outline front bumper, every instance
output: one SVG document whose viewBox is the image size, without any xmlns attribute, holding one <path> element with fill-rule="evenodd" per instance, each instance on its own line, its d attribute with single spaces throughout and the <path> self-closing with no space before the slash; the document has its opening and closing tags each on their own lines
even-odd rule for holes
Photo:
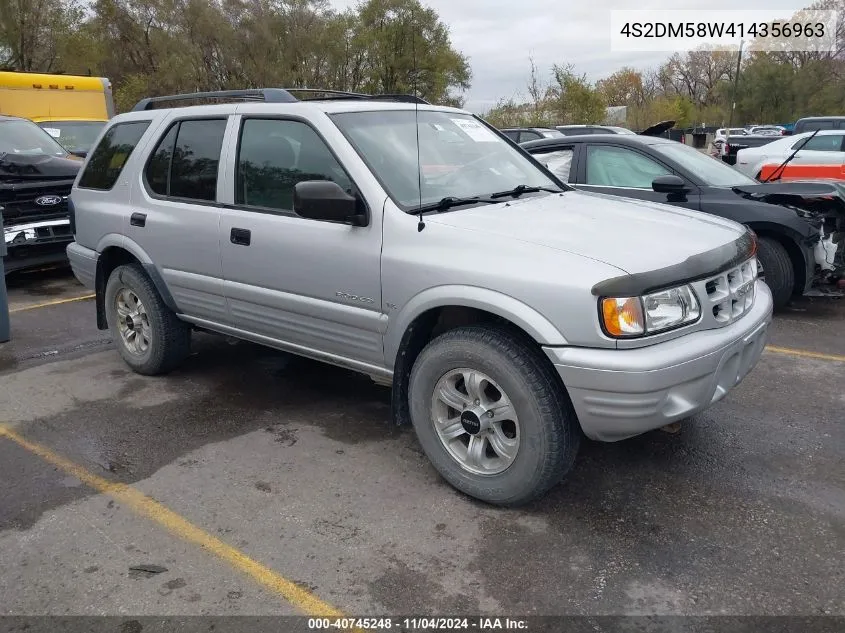
<svg viewBox="0 0 845 633">
<path fill-rule="evenodd" d="M 3 261 L 5 273 L 45 266 L 68 264 L 65 251 L 67 244 L 73 239 L 68 219 L 59 218 L 3 225 L 3 238 L 7 253 Z"/>
<path fill-rule="evenodd" d="M 589 438 L 602 441 L 618 441 L 655 429 L 698 413 L 721 399 L 740 382 L 757 363 L 765 346 L 768 328 L 772 317 L 772 297 L 767 285 L 757 280 L 755 304 L 744 317 L 728 326 L 695 332 L 679 338 L 636 349 L 595 349 L 564 347 L 544 347 L 545 351 L 554 364 L 568 391 L 584 433 Z"/>
</svg>

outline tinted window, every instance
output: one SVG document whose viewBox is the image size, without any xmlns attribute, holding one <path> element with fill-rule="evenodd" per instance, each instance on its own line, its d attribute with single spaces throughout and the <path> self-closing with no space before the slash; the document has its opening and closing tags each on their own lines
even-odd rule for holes
<svg viewBox="0 0 845 633">
<path fill-rule="evenodd" d="M 520 133 L 520 142 L 525 142 L 542 138 L 542 137 L 539 133 L 528 131 L 524 131 Z"/>
<path fill-rule="evenodd" d="M 137 121 L 139 122 L 119 123 L 112 127 L 103 137 L 91 155 L 87 165 L 78 183 L 78 187 L 105 190 L 110 190 L 116 182 L 126 162 L 149 125 L 149 121 Z"/>
<path fill-rule="evenodd" d="M 168 131 L 157 146 L 147 166 L 146 173 L 147 182 L 151 190 L 160 195 L 168 196 L 168 179 L 172 155 L 176 137 L 179 127 L 179 123 L 175 123 Z"/>
<path fill-rule="evenodd" d="M 587 156 L 587 171 L 586 184 L 604 186 L 650 189 L 654 178 L 658 176 L 671 174 L 672 172 L 653 160 L 637 152 L 623 148 L 610 146 L 593 145 L 588 147 Z"/>
<path fill-rule="evenodd" d="M 802 149 L 806 150 L 823 151 L 828 151 L 837 152 L 842 151 L 842 144 L 843 136 L 839 134 L 834 135 L 818 135 L 812 138 L 803 145 Z"/>
<path fill-rule="evenodd" d="M 810 121 L 803 123 L 800 127 L 800 132 L 820 130 L 835 129 L 834 121 L 830 120 L 822 120 L 820 121 Z"/>
<path fill-rule="evenodd" d="M 519 138 L 519 132 L 517 131 L 503 131 L 502 133 L 511 140 L 515 142 L 518 142 Z"/>
<path fill-rule="evenodd" d="M 236 185 L 236 203 L 253 206 L 292 211 L 294 186 L 299 182 L 317 180 L 332 180 L 350 193 L 353 185 L 348 176 L 320 137 L 312 128 L 302 122 L 265 119 L 248 119 L 243 122 L 239 146 Z"/>
<path fill-rule="evenodd" d="M 171 161 L 169 184 L 169 195 L 175 197 L 202 200 L 215 200 L 219 160 L 226 123 L 225 119 L 219 120 L 188 120 L 180 123 Z"/>
<path fill-rule="evenodd" d="M 542 154 L 535 155 L 535 158 L 544 165 L 564 182 L 568 182 L 573 153 L 573 149 L 569 148 Z"/>
</svg>

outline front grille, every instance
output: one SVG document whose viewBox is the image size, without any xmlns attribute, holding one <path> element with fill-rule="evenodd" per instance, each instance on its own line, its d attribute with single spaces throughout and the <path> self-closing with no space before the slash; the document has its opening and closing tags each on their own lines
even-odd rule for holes
<svg viewBox="0 0 845 633">
<path fill-rule="evenodd" d="M 739 319 L 753 307 L 755 296 L 755 281 L 757 277 L 757 263 L 756 258 L 751 258 L 738 266 L 725 271 L 704 281 L 705 296 L 703 309 L 709 309 L 718 325 L 727 325 Z"/>
<path fill-rule="evenodd" d="M 3 218 L 6 226 L 23 223 L 34 222 L 67 217 L 67 199 L 71 191 L 73 180 L 50 183 L 25 183 L 9 185 L 0 190 L 0 204 L 3 208 Z M 36 200 L 45 196 L 52 196 L 62 198 L 58 204 L 46 206 L 36 204 Z"/>
</svg>

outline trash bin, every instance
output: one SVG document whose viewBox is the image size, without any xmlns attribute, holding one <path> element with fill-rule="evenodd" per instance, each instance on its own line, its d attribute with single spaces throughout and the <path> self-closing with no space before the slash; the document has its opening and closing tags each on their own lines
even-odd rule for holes
<svg viewBox="0 0 845 633">
<path fill-rule="evenodd" d="M 0 244 L 0 343 L 4 343 L 10 341 L 10 320 L 8 300 L 5 278 L 5 257 L 7 253 L 5 242 L 5 234 L 3 220 L 3 207 L 0 207 L 0 233 L 4 236 Z"/>
</svg>

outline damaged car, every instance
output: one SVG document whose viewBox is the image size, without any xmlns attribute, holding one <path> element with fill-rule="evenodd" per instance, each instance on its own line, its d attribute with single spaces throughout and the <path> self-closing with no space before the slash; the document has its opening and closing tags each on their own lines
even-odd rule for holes
<svg viewBox="0 0 845 633">
<path fill-rule="evenodd" d="M 67 264 L 66 247 L 73 239 L 68 210 L 68 198 L 75 178 L 82 164 L 81 160 L 71 155 L 46 132 L 33 122 L 23 118 L 0 116 L 0 204 L 2 208 L 4 240 L 7 252 L 3 260 L 5 274 L 30 268 Z"/>
<path fill-rule="evenodd" d="M 840 295 L 837 285 L 845 273 L 843 262 L 845 219 L 845 188 L 840 184 L 828 182 L 801 182 L 761 183 L 689 146 L 663 138 L 638 135 L 590 135 L 533 141 L 521 145 L 559 178 L 579 189 L 672 205 L 705 212 L 747 225 L 757 234 L 760 275 L 771 289 L 776 309 L 785 307 L 795 295 Z"/>
</svg>

